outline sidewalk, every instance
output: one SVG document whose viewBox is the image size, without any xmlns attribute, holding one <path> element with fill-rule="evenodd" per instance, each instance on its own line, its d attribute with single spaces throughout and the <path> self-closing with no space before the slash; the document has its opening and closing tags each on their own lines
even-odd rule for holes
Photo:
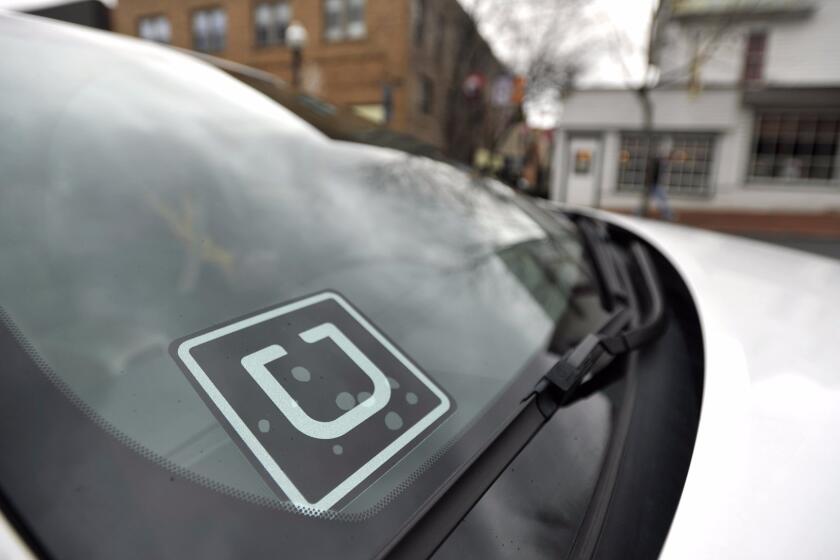
<svg viewBox="0 0 840 560">
<path fill-rule="evenodd" d="M 814 238 L 840 238 L 840 213 L 783 213 L 731 211 L 705 211 L 688 210 L 676 212 L 678 223 L 730 233 L 766 235 L 779 235 Z"/>
<path fill-rule="evenodd" d="M 840 212 L 809 213 L 793 212 L 755 212 L 735 210 L 679 210 L 675 211 L 675 221 L 681 224 L 728 233 L 765 237 L 772 236 L 818 239 L 840 239 Z M 629 213 L 628 209 L 610 209 L 619 213 Z"/>
</svg>

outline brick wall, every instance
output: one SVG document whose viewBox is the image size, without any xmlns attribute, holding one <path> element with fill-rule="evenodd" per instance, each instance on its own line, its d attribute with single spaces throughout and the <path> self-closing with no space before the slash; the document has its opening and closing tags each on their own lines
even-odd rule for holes
<svg viewBox="0 0 840 560">
<path fill-rule="evenodd" d="M 304 52 L 304 83 L 307 75 L 318 74 L 321 88 L 313 93 L 337 105 L 378 104 L 382 102 L 384 83 L 392 84 L 394 108 L 391 126 L 439 147 L 444 147 L 444 120 L 448 112 L 446 94 L 451 89 L 457 32 L 466 15 L 455 0 L 432 0 L 428 2 L 426 29 L 430 37 L 438 38 L 437 25 L 442 16 L 447 22 L 443 35 L 446 39 L 441 62 L 437 61 L 436 51 L 429 38 L 419 47 L 413 42 L 412 0 L 367 0 L 366 16 L 367 36 L 363 39 L 329 43 L 323 36 L 323 2 L 319 0 L 290 0 L 292 18 L 301 22 L 309 32 L 309 40 Z M 137 36 L 139 17 L 158 14 L 166 15 L 172 24 L 172 44 L 184 48 L 192 47 L 191 16 L 193 10 L 217 6 L 226 9 L 228 21 L 226 48 L 222 51 L 212 54 L 270 72 L 291 82 L 291 51 L 283 46 L 258 47 L 255 42 L 254 17 L 255 0 L 120 0 L 114 14 L 114 31 Z M 434 109 L 430 115 L 419 111 L 419 78 L 422 72 L 433 77 L 436 83 Z M 487 47 L 485 56 L 495 59 Z"/>
<path fill-rule="evenodd" d="M 366 17 L 367 35 L 364 39 L 329 43 L 323 36 L 323 2 L 315 0 L 290 0 L 294 19 L 300 21 L 309 32 L 309 40 L 304 52 L 304 73 L 318 72 L 322 88 L 314 93 L 335 104 L 344 105 L 379 103 L 382 98 L 382 86 L 385 80 L 396 80 L 394 126 L 399 129 L 405 129 L 405 95 L 399 83 L 406 71 L 407 59 L 407 46 L 403 38 L 408 27 L 408 0 L 368 0 Z M 217 6 L 226 9 L 228 21 L 227 45 L 223 51 L 211 54 L 273 73 L 291 82 L 291 51 L 283 46 L 258 47 L 255 42 L 254 17 L 255 0 L 121 0 L 115 10 L 114 29 L 118 32 L 136 35 L 139 17 L 164 13 L 172 23 L 172 45 L 191 49 L 191 13 L 197 9 Z"/>
<path fill-rule="evenodd" d="M 472 72 L 480 72 L 487 78 L 488 88 L 494 77 L 508 70 L 498 60 L 489 46 L 476 30 L 474 23 L 457 0 L 425 0 L 426 22 L 421 38 L 415 36 L 416 18 L 411 21 L 408 60 L 409 103 L 408 118 L 409 127 L 418 135 L 428 139 L 445 150 L 449 155 L 457 159 L 468 160 L 475 149 L 483 144 L 482 134 L 485 122 L 469 123 L 471 106 L 464 98 L 461 92 L 464 79 Z M 420 110 L 421 81 L 424 77 L 431 78 L 434 88 L 434 98 L 432 110 L 427 114 Z M 494 118 L 489 111 L 486 118 Z"/>
</svg>

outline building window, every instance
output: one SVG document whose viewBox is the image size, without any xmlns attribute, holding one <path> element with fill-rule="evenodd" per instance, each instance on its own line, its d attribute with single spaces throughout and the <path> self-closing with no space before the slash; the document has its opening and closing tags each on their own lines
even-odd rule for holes
<svg viewBox="0 0 840 560">
<path fill-rule="evenodd" d="M 436 39 L 435 48 L 435 59 L 437 64 L 441 63 L 443 59 L 443 54 L 445 49 L 446 35 L 445 31 L 446 25 L 446 20 L 444 14 L 439 14 L 437 21 Z"/>
<path fill-rule="evenodd" d="M 427 0 L 413 0 L 412 4 L 413 36 L 413 40 L 415 47 L 419 47 L 422 45 L 425 33 L 426 11 Z"/>
<path fill-rule="evenodd" d="M 261 2 L 257 4 L 254 10 L 255 40 L 257 46 L 262 46 L 281 45 L 285 44 L 286 31 L 291 21 L 291 8 L 288 1 L 274 1 L 272 2 Z"/>
<path fill-rule="evenodd" d="M 664 163 L 664 183 L 668 192 L 678 194 L 705 194 L 709 191 L 711 168 L 714 149 L 714 136 L 710 134 L 686 133 L 661 134 L 627 133 L 622 135 L 619 159 L 618 191 L 640 191 L 648 178 L 648 168 L 654 156 L 665 156 L 657 153 L 663 144 L 670 145 L 670 151 Z"/>
<path fill-rule="evenodd" d="M 205 52 L 218 52 L 224 50 L 226 41 L 227 23 L 227 15 L 224 9 L 220 8 L 212 8 L 208 9 L 202 9 L 194 11 L 192 17 L 192 29 L 193 37 L 192 41 L 194 50 Z"/>
<path fill-rule="evenodd" d="M 746 47 L 744 69 L 744 80 L 747 82 L 753 82 L 762 80 L 764 76 L 764 69 L 767 40 L 767 33 L 763 31 L 749 33 Z"/>
<path fill-rule="evenodd" d="M 323 0 L 324 12 L 324 36 L 329 41 L 354 40 L 363 38 L 367 35 L 366 16 L 366 0 Z"/>
<path fill-rule="evenodd" d="M 419 109 L 422 114 L 431 114 L 434 109 L 434 84 L 432 80 L 426 76 L 421 76 L 420 80 L 419 103 Z"/>
<path fill-rule="evenodd" d="M 169 18 L 163 15 L 149 16 L 141 17 L 138 22 L 138 36 L 144 39 L 165 44 L 170 44 L 172 31 Z"/>
<path fill-rule="evenodd" d="M 838 140 L 840 133 L 840 115 L 834 114 L 799 112 L 768 111 L 758 113 L 756 117 L 752 157 L 749 172 L 750 179 L 815 180 L 831 180 L 837 178 Z"/>
<path fill-rule="evenodd" d="M 374 103 L 372 104 L 359 104 L 351 106 L 352 111 L 357 115 L 377 124 L 386 124 L 386 107 L 382 104 Z"/>
</svg>

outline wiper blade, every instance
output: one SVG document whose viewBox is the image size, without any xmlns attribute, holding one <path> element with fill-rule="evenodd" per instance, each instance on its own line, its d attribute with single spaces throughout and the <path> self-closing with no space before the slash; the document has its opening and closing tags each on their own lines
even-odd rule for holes
<svg viewBox="0 0 840 560">
<path fill-rule="evenodd" d="M 572 219 L 578 227 L 585 247 L 589 255 L 599 290 L 601 303 L 605 310 L 612 312 L 618 304 L 627 304 L 627 295 L 619 278 L 611 253 L 611 247 L 604 241 L 602 232 L 598 230 L 598 226 L 590 220 L 579 216 L 573 216 Z"/>
<path fill-rule="evenodd" d="M 544 413 L 549 417 L 557 407 L 569 403 L 575 391 L 584 381 L 605 367 L 616 357 L 638 348 L 657 338 L 664 331 L 665 321 L 664 305 L 655 269 L 648 252 L 640 242 L 633 242 L 630 246 L 630 252 L 639 270 L 645 294 L 649 300 L 647 317 L 634 327 L 629 328 L 634 318 L 634 312 L 627 306 L 618 307 L 599 330 L 586 336 L 550 369 L 537 389 L 538 394 L 548 391 L 559 392 L 559 400 Z"/>
<path fill-rule="evenodd" d="M 661 289 L 650 254 L 639 241 L 629 243 L 629 252 L 640 280 L 639 293 L 646 301 L 647 312 L 643 318 L 630 306 L 624 290 L 618 282 L 612 284 L 608 279 L 605 284 L 610 290 L 614 305 L 611 315 L 597 331 L 588 335 L 552 365 L 531 394 L 499 429 L 494 440 L 452 476 L 449 487 L 441 489 L 434 500 L 418 513 L 413 525 L 404 529 L 381 555 L 403 558 L 425 558 L 431 555 L 507 467 L 560 407 L 570 404 L 597 375 L 604 368 L 616 357 L 636 349 L 656 339 L 664 329 L 665 313 Z M 600 236 L 592 236 L 593 247 L 604 256 L 599 265 L 602 273 L 610 274 L 609 267 L 613 268 L 616 280 L 620 278 L 611 249 Z"/>
</svg>

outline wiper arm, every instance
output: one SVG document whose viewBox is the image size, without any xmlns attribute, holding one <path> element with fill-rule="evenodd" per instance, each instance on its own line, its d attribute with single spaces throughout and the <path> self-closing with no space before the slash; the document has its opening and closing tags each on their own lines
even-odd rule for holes
<svg viewBox="0 0 840 560">
<path fill-rule="evenodd" d="M 638 348 L 658 337 L 664 329 L 665 321 L 664 305 L 655 269 L 648 252 L 639 242 L 633 242 L 630 246 L 630 251 L 641 275 L 645 293 L 649 300 L 649 310 L 646 318 L 633 328 L 628 328 L 634 317 L 633 311 L 627 306 L 618 307 L 599 330 L 586 336 L 572 349 L 568 352 L 550 369 L 536 389 L 537 394 L 555 393 L 556 401 L 546 409 L 544 401 L 540 407 L 547 419 L 558 407 L 570 402 L 576 389 L 587 379 L 608 365 L 615 357 Z"/>
<path fill-rule="evenodd" d="M 647 249 L 639 242 L 630 242 L 629 251 L 641 280 L 640 290 L 647 301 L 648 311 L 643 319 L 630 307 L 624 291 L 617 282 L 619 276 L 607 243 L 594 235 L 589 241 L 604 257 L 597 266 L 603 266 L 600 272 L 610 274 L 607 267 L 613 267 L 616 283 L 607 280 L 604 286 L 609 287 L 614 306 L 610 318 L 596 331 L 586 336 L 552 366 L 536 386 L 533 392 L 499 430 L 494 440 L 468 462 L 423 510 L 418 512 L 413 525 L 404 529 L 381 555 L 403 558 L 425 558 L 430 556 L 506 468 L 560 407 L 571 403 L 597 374 L 616 357 L 636 349 L 654 340 L 664 330 L 665 314 L 661 290 L 653 263 Z M 591 253 L 594 260 L 600 258 Z"/>
</svg>

